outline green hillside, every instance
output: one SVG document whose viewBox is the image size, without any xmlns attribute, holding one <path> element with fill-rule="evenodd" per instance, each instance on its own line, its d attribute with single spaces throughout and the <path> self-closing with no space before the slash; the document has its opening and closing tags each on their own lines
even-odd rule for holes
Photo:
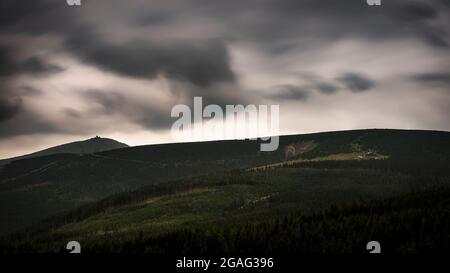
<svg viewBox="0 0 450 273">
<path fill-rule="evenodd" d="M 339 232 L 360 232 L 368 218 L 385 219 L 375 223 L 374 231 L 394 222 L 396 216 L 411 222 L 427 216 L 426 210 L 415 209 L 411 200 L 422 200 L 426 194 L 440 193 L 435 204 L 430 204 L 432 226 L 429 230 L 444 233 L 428 240 L 440 239 L 444 247 L 449 247 L 448 242 L 441 239 L 449 234 L 443 231 L 448 223 L 442 216 L 448 211 L 448 189 L 450 185 L 450 132 L 387 130 L 357 130 L 281 137 L 279 151 L 271 153 L 260 153 L 257 141 L 229 141 L 141 146 L 82 156 L 62 155 L 17 162 L 6 167 L 1 174 L 2 180 L 0 198 L 2 204 L 1 219 L 23 220 L 28 215 L 30 220 L 15 225 L 21 227 L 34 223 L 26 230 L 4 238 L 5 251 L 61 251 L 67 241 L 76 238 L 89 250 L 94 252 L 107 251 L 111 252 L 130 251 L 165 252 L 176 251 L 175 246 L 162 243 L 172 237 L 174 243 L 209 250 L 234 252 L 239 248 L 235 244 L 239 239 L 232 233 L 239 229 L 249 233 L 248 224 L 252 224 L 255 238 L 266 233 L 281 216 L 296 222 L 301 221 L 330 225 L 330 208 L 338 208 L 344 220 Z M 302 248 L 294 244 L 291 251 L 305 251 L 326 252 L 338 249 L 354 252 L 357 241 L 346 247 L 335 242 L 322 251 L 309 244 Z M 415 232 L 411 242 L 415 248 L 429 250 Z M 409 242 L 392 240 L 391 250 L 403 251 Z M 361 219 L 350 212 L 356 209 L 366 211 Z M 246 242 L 252 252 L 260 242 L 256 238 L 254 243 Z M 407 232 L 408 226 L 399 224 L 395 232 Z M 214 247 L 202 245 L 204 241 L 215 241 Z M 380 232 L 379 237 L 386 238 L 394 234 Z M 45 215 L 36 216 L 37 212 L 47 210 Z M 152 246 L 139 242 L 156 242 Z M 265 251 L 278 249 L 273 245 Z M 52 216 L 38 223 L 45 216 Z M 279 244 L 287 238 L 279 238 Z M 22 206 L 13 207 L 14 202 Z M 19 176 L 26 171 L 27 175 Z"/>
<path fill-rule="evenodd" d="M 0 235 L 20 229 L 56 213 L 65 211 L 81 205 L 97 201 L 115 193 L 136 189 L 142 186 L 155 184 L 196 174 L 228 170 L 236 168 L 256 166 L 282 160 L 281 154 L 260 154 L 258 143 L 245 141 L 231 141 L 225 142 L 193 143 L 145 146 L 121 149 L 109 152 L 81 155 L 61 154 L 15 161 L 0 170 Z"/>
<path fill-rule="evenodd" d="M 64 247 L 70 238 L 76 238 L 83 244 L 83 253 L 169 253 L 197 255 L 233 255 L 251 254 L 278 255 L 286 253 L 367 253 L 366 246 L 367 242 L 375 240 L 381 243 L 383 253 L 447 253 L 450 249 L 450 237 L 448 231 L 450 227 L 450 192 L 448 187 L 406 194 L 386 199 L 330 207 L 312 214 L 305 214 L 300 209 L 283 216 L 273 214 L 270 218 L 238 220 L 231 218 L 227 221 L 207 222 L 200 225 L 188 225 L 163 232 L 143 232 L 127 233 L 116 231 L 105 234 L 92 234 L 87 237 L 78 237 L 75 233 L 64 232 L 51 233 L 37 239 L 33 238 L 13 244 L 5 242 L 3 249 L 5 253 L 25 252 L 29 253 L 44 252 L 65 252 Z M 19 240 L 25 237 L 14 237 Z"/>
</svg>

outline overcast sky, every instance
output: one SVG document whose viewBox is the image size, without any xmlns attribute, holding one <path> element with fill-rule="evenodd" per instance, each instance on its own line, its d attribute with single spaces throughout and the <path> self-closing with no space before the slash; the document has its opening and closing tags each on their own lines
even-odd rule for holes
<svg viewBox="0 0 450 273">
<path fill-rule="evenodd" d="M 64 0 L 2 0 L 0 6 L 0 158 L 15 156 L 62 143 L 88 138 L 96 135 L 113 138 L 131 145 L 171 142 L 170 128 L 174 120 L 170 116 L 171 108 L 178 103 L 192 104 L 193 96 L 202 96 L 205 104 L 279 104 L 281 134 L 289 134 L 362 128 L 401 128 L 450 130 L 450 0 L 413 1 L 409 0 L 383 0 L 380 7 L 368 6 L 365 0 L 238 0 L 217 1 L 213 0 L 82 0 L 82 7 L 69 7 Z"/>
</svg>

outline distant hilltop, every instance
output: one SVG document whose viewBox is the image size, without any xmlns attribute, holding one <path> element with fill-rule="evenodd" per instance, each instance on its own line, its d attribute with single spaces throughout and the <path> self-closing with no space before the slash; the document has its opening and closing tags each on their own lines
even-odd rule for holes
<svg viewBox="0 0 450 273">
<path fill-rule="evenodd" d="M 87 154 L 129 147 L 127 144 L 119 142 L 113 139 L 103 138 L 98 136 L 82 141 L 78 141 L 60 145 L 56 146 L 33 153 L 17 157 L 1 160 L 0 161 L 0 167 L 5 165 L 13 161 L 21 159 L 36 157 L 45 156 L 55 154 Z"/>
</svg>

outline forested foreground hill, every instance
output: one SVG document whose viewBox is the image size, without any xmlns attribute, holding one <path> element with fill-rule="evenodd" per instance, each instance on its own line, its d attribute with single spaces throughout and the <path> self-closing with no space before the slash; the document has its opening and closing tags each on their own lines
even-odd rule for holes
<svg viewBox="0 0 450 273">
<path fill-rule="evenodd" d="M 382 253 L 446 253 L 450 251 L 450 238 L 449 234 L 450 224 L 450 190 L 446 188 L 413 193 L 377 201 L 363 202 L 342 206 L 334 206 L 311 215 L 306 215 L 297 210 L 289 215 L 282 217 L 275 215 L 271 218 L 258 221 L 235 222 L 231 221 L 221 221 L 211 224 L 185 227 L 164 233 L 145 234 L 142 231 L 133 235 L 125 233 L 112 233 L 106 236 L 93 236 L 82 239 L 84 253 L 165 253 L 205 255 L 224 254 L 264 254 L 305 253 L 368 253 L 367 243 L 374 240 L 381 244 Z M 14 245 L 4 245 L 3 252 L 65 252 L 63 240 L 54 235 L 46 240 L 33 240 Z"/>
<path fill-rule="evenodd" d="M 445 132 L 382 130 L 362 130 L 281 137 L 280 149 L 276 153 L 260 154 L 256 142 L 232 141 L 146 146 L 107 152 L 68 160 L 67 171 L 62 183 L 77 183 L 75 170 L 90 170 L 84 165 L 88 161 L 96 167 L 92 173 L 99 181 L 90 180 L 93 185 L 78 191 L 86 193 L 113 178 L 124 185 L 134 185 L 129 181 L 135 181 L 135 189 L 118 192 L 97 202 L 89 202 L 34 224 L 27 229 L 4 238 L 2 242 L 4 252 L 61 252 L 69 240 L 78 240 L 87 252 L 186 252 L 190 253 L 229 252 L 363 252 L 368 239 L 380 241 L 387 250 L 397 252 L 449 250 L 449 242 L 450 134 Z M 119 166 L 114 164 L 115 160 L 131 163 Z M 132 164 L 140 162 L 142 170 Z"/>
<path fill-rule="evenodd" d="M 0 212 L 2 232 L 14 232 L 2 240 L 7 251 L 25 251 L 29 250 L 59 252 L 68 240 L 79 239 L 89 250 L 98 251 L 114 246 L 116 250 L 126 246 L 130 252 L 138 240 L 157 240 L 184 230 L 189 232 L 218 224 L 238 229 L 261 222 L 268 223 L 281 216 L 289 217 L 295 211 L 309 217 L 333 206 L 346 206 L 390 198 L 406 194 L 443 189 L 450 187 L 450 132 L 389 130 L 359 130 L 281 137 L 278 152 L 260 153 L 258 141 L 229 141 L 141 146 L 85 155 L 56 155 L 16 161 L 3 168 L 0 173 Z M 440 227 L 444 227 L 447 218 L 431 220 Z M 361 226 L 365 223 L 355 222 L 350 225 Z M 142 250 L 143 245 L 136 245 L 136 249 Z M 157 247 L 145 250 L 157 251 Z M 408 209 L 404 206 L 399 213 Z M 170 250 L 169 246 L 160 251 Z"/>
<path fill-rule="evenodd" d="M 4 239 L 0 245 L 4 253 L 29 253 L 66 252 L 65 246 L 68 241 L 76 240 L 83 244 L 83 253 L 166 253 L 189 254 L 250 254 L 261 253 L 270 254 L 293 253 L 366 253 L 366 243 L 375 240 L 380 242 L 384 253 L 430 252 L 443 253 L 450 251 L 450 189 L 448 182 L 411 180 L 412 184 L 424 182 L 426 186 L 417 187 L 411 193 L 409 189 L 400 189 L 406 181 L 391 186 L 383 185 L 352 185 L 345 189 L 336 187 L 324 192 L 318 189 L 325 184 L 316 186 L 308 185 L 302 191 L 287 187 L 272 197 L 266 193 L 241 192 L 252 184 L 238 186 L 237 181 L 222 182 L 219 187 L 210 191 L 220 191 L 220 187 L 231 187 L 242 194 L 227 198 L 227 194 L 234 194 L 225 190 L 208 195 L 202 190 L 193 190 L 164 197 L 153 197 L 143 202 L 133 203 L 142 198 L 137 198 L 122 205 L 105 204 L 51 219 L 26 231 Z M 396 183 L 394 176 L 392 180 L 384 180 L 386 184 Z M 253 190 L 260 187 L 253 184 Z M 342 176 L 338 184 L 342 185 Z M 312 183 L 320 182 L 314 179 Z"/>
</svg>

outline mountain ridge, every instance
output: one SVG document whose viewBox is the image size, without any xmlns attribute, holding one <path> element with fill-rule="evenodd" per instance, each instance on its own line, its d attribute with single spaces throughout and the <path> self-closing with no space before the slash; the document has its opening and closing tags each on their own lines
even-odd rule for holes
<svg viewBox="0 0 450 273">
<path fill-rule="evenodd" d="M 44 149 L 39 151 L 24 155 L 0 160 L 0 167 L 14 161 L 23 159 L 39 157 L 56 154 L 88 154 L 129 147 L 127 144 L 119 142 L 113 139 L 96 136 L 85 140 L 76 141 L 58 145 Z"/>
<path fill-rule="evenodd" d="M 57 155 L 17 161 L 0 170 L 0 236 L 4 235 L 10 251 L 60 252 L 67 242 L 75 238 L 83 242 L 84 249 L 89 252 L 153 252 L 169 252 L 185 242 L 193 249 L 198 246 L 207 251 L 218 245 L 220 251 L 233 250 L 233 246 L 248 244 L 247 238 L 274 236 L 282 225 L 290 232 L 277 235 L 281 246 L 285 246 L 286 238 L 296 238 L 297 230 L 311 230 L 291 247 L 303 246 L 306 237 L 317 236 L 316 240 L 310 242 L 312 248 L 320 242 L 333 242 L 330 246 L 336 250 L 346 250 L 349 245 L 332 241 L 335 232 L 350 230 L 349 234 L 361 234 L 365 236 L 352 236 L 353 249 L 358 249 L 374 235 L 363 230 L 377 218 L 377 237 L 382 241 L 390 239 L 392 230 L 385 227 L 394 226 L 399 239 L 385 249 L 401 250 L 413 243 L 415 249 L 427 249 L 428 245 L 422 240 L 425 233 L 419 223 L 436 223 L 432 226 L 427 224 L 427 236 L 446 248 L 449 244 L 444 237 L 448 227 L 443 219 L 450 200 L 446 194 L 450 186 L 448 165 L 450 161 L 450 132 L 436 131 L 379 129 L 375 130 L 357 130 L 281 136 L 279 149 L 275 152 L 260 153 L 258 141 L 235 140 L 138 146 L 85 155 Z M 266 244 L 252 239 L 251 249 L 268 249 Z M 318 218 L 327 228 L 316 233 L 314 227 Z M 411 234 L 411 228 L 418 220 L 419 228 Z M 344 227 L 337 223 L 342 219 L 348 219 Z M 210 239 L 224 238 L 211 245 Z M 165 243 L 171 240 L 174 248 Z M 408 194 L 418 194 L 414 199 Z M 331 208 L 332 213 L 322 213 Z M 292 212 L 302 216 L 290 216 Z M 409 222 L 398 221 L 399 217 Z"/>
<path fill-rule="evenodd" d="M 86 205 L 120 193 L 126 193 L 121 199 L 129 199 L 128 193 L 147 186 L 152 191 L 160 187 L 172 192 L 179 187 L 179 182 L 174 185 L 166 183 L 194 176 L 194 180 L 183 180 L 189 185 L 204 181 L 198 175 L 216 174 L 217 178 L 212 180 L 209 186 L 219 183 L 232 184 L 240 179 L 239 173 L 245 170 L 253 170 L 257 173 L 264 173 L 263 177 L 250 177 L 239 186 L 244 190 L 246 184 L 273 176 L 268 170 L 298 168 L 294 174 L 285 173 L 285 181 L 297 181 L 297 177 L 314 177 L 334 188 L 334 177 L 327 177 L 336 172 L 330 171 L 322 174 L 321 170 L 341 169 L 345 170 L 355 168 L 355 173 L 347 172 L 347 176 L 353 179 L 352 188 L 362 190 L 355 181 L 360 176 L 366 180 L 382 177 L 381 173 L 372 177 L 371 169 L 388 170 L 388 175 L 395 177 L 391 172 L 395 171 L 401 177 L 403 171 L 415 177 L 417 173 L 421 175 L 447 175 L 447 167 L 450 160 L 450 133 L 442 131 L 371 129 L 280 136 L 280 148 L 275 152 L 260 153 L 260 141 L 240 140 L 231 140 L 135 146 L 132 147 L 82 155 L 76 154 L 60 154 L 14 161 L 0 169 L 0 235 L 21 229 L 47 217 Z M 263 182 L 260 196 L 256 197 L 262 200 L 273 193 L 265 191 Z M 305 173 L 302 168 L 316 168 L 317 173 Z M 231 196 L 242 190 L 229 188 Z M 362 173 L 358 173 L 360 168 L 367 168 Z M 227 206 L 234 207 L 231 200 Z M 235 204 L 241 202 L 237 197 Z M 328 175 L 324 181 L 322 175 Z M 113 203 L 119 202 L 115 198 Z"/>
</svg>

